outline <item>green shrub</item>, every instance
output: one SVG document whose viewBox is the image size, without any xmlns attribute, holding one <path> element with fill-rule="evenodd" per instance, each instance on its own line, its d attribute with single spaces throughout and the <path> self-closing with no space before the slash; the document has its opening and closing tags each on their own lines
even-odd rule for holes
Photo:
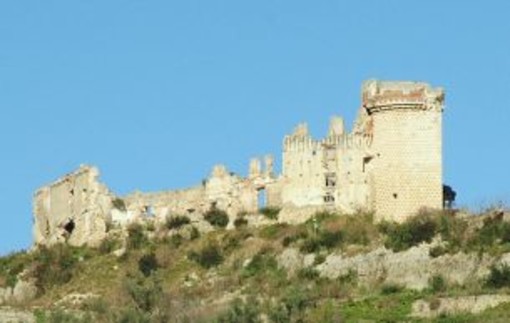
<svg viewBox="0 0 510 323">
<path fill-rule="evenodd" d="M 387 285 L 383 285 L 381 289 L 381 294 L 385 295 L 394 294 L 401 292 L 404 288 L 402 286 L 394 284 L 385 284 Z"/>
<path fill-rule="evenodd" d="M 324 231 L 319 233 L 317 237 L 312 237 L 304 240 L 299 250 L 306 253 L 313 253 L 318 251 L 322 248 L 330 249 L 340 245 L 343 239 L 343 231 L 337 231 L 333 232 L 329 231 Z"/>
<path fill-rule="evenodd" d="M 124 283 L 126 290 L 138 309 L 143 312 L 148 313 L 155 311 L 161 301 L 163 294 L 162 285 L 161 281 L 156 280 L 153 276 L 147 279 L 133 277 L 129 277 Z"/>
<path fill-rule="evenodd" d="M 445 279 L 440 275 L 435 275 L 430 278 L 429 283 L 430 289 L 434 292 L 440 292 L 445 291 L 447 286 L 446 283 Z"/>
<path fill-rule="evenodd" d="M 76 249 L 63 244 L 57 244 L 50 248 L 43 246 L 35 253 L 32 271 L 32 276 L 36 279 L 35 283 L 40 293 L 44 293 L 48 289 L 54 286 L 64 284 L 68 282 L 72 279 L 75 268 L 81 256 L 77 248 Z"/>
<path fill-rule="evenodd" d="M 207 269 L 217 266 L 223 262 L 223 257 L 219 249 L 216 245 L 210 245 L 203 248 L 197 252 L 196 251 L 192 251 L 188 253 L 188 259 L 194 261 L 204 268 Z"/>
<path fill-rule="evenodd" d="M 476 247 L 483 249 L 483 248 L 492 246 L 498 243 L 506 243 L 510 242 L 510 223 L 504 221 L 502 216 L 495 216 L 493 217 L 488 217 L 484 219 L 482 227 L 476 231 L 475 235 L 469 243 L 471 247 L 475 246 Z"/>
<path fill-rule="evenodd" d="M 279 212 L 280 214 L 281 209 L 277 207 L 269 207 L 269 206 L 260 209 L 259 212 L 269 219 L 273 220 L 277 220 L 278 218 Z"/>
<path fill-rule="evenodd" d="M 237 217 L 234 222 L 234 226 L 237 228 L 244 227 L 248 225 L 248 220 L 247 220 L 243 217 Z"/>
<path fill-rule="evenodd" d="M 243 269 L 242 276 L 246 278 L 246 277 L 250 277 L 258 275 L 263 273 L 269 270 L 276 270 L 278 267 L 276 259 L 265 251 L 261 251 L 254 256 L 253 257 L 247 266 Z"/>
<path fill-rule="evenodd" d="M 314 280 L 318 278 L 319 278 L 319 272 L 315 269 L 312 267 L 304 267 L 306 268 L 302 268 L 298 271 L 297 275 L 300 279 L 307 280 Z"/>
<path fill-rule="evenodd" d="M 147 245 L 148 243 L 148 239 L 144 232 L 144 230 L 143 226 L 137 223 L 132 223 L 128 228 L 128 230 L 127 247 L 131 249 L 139 249 Z"/>
<path fill-rule="evenodd" d="M 251 297 L 245 301 L 237 298 L 231 303 L 229 309 L 224 313 L 219 316 L 216 321 L 220 323 L 248 323 L 263 322 L 260 318 L 260 314 L 259 302 L 253 297 Z"/>
<path fill-rule="evenodd" d="M 449 251 L 443 246 L 435 246 L 429 250 L 429 253 L 430 257 L 435 258 L 436 258 L 443 255 L 447 253 Z"/>
<path fill-rule="evenodd" d="M 17 277 L 31 262 L 31 255 L 23 251 L 21 252 L 17 252 L 4 257 L 0 258 L 0 277 L 4 277 L 5 281 L 5 286 L 10 287 L 14 287 L 17 282 Z"/>
<path fill-rule="evenodd" d="M 215 207 L 213 207 L 207 211 L 204 215 L 204 219 L 212 225 L 216 227 L 223 228 L 227 226 L 229 222 L 229 218 L 226 212 Z"/>
<path fill-rule="evenodd" d="M 437 228 L 437 224 L 431 216 L 422 215 L 418 215 L 407 220 L 403 224 L 383 222 L 379 227 L 381 231 L 387 235 L 385 245 L 386 247 L 391 249 L 396 252 L 405 250 L 424 242 L 430 242 L 436 233 Z"/>
<path fill-rule="evenodd" d="M 509 266 L 505 264 L 505 265 L 496 266 L 492 266 L 490 272 L 490 273 L 486 280 L 486 286 L 492 288 L 497 288 L 510 287 L 510 268 Z"/>
<path fill-rule="evenodd" d="M 301 239 L 307 239 L 308 237 L 308 232 L 305 230 L 299 230 L 299 231 L 289 235 L 285 236 L 282 240 L 282 246 L 286 247 Z"/>
<path fill-rule="evenodd" d="M 117 239 L 110 237 L 106 237 L 108 238 L 103 239 L 100 244 L 98 249 L 101 254 L 108 254 L 121 247 L 121 242 Z"/>
<path fill-rule="evenodd" d="M 259 231 L 259 235 L 261 238 L 268 239 L 275 239 L 279 238 L 282 234 L 289 226 L 288 224 L 284 223 L 276 223 L 271 225 L 265 226 Z"/>
<path fill-rule="evenodd" d="M 467 222 L 463 220 L 456 218 L 452 215 L 448 214 L 442 214 L 439 218 L 439 226 L 438 230 L 441 236 L 442 240 L 448 243 L 448 250 L 451 252 L 456 252 L 464 243 L 466 239 L 467 229 Z"/>
<path fill-rule="evenodd" d="M 179 234 L 173 234 L 170 238 L 170 245 L 175 248 L 179 248 L 182 244 L 184 240 L 183 236 Z"/>
<path fill-rule="evenodd" d="M 151 252 L 151 253 L 148 254 L 144 254 L 138 261 L 138 266 L 139 270 L 145 277 L 149 276 L 159 268 L 159 265 L 157 260 L 155 254 Z"/>
<path fill-rule="evenodd" d="M 186 216 L 182 216 L 178 215 L 176 216 L 171 216 L 166 219 L 166 225 L 167 229 L 171 230 L 172 229 L 177 229 L 183 226 L 191 223 L 191 220 Z"/>
<path fill-rule="evenodd" d="M 232 230 L 223 236 L 221 242 L 221 247 L 225 254 L 240 247 L 242 242 L 246 240 L 248 238 L 252 236 L 252 235 L 249 231 L 243 230 Z"/>
<path fill-rule="evenodd" d="M 192 226 L 190 233 L 190 240 L 194 240 L 199 238 L 200 236 L 200 231 L 194 226 Z"/>
<path fill-rule="evenodd" d="M 119 198 L 116 198 L 112 200 L 112 204 L 114 208 L 120 211 L 125 212 L 127 211 L 127 208 L 124 200 Z"/>
</svg>

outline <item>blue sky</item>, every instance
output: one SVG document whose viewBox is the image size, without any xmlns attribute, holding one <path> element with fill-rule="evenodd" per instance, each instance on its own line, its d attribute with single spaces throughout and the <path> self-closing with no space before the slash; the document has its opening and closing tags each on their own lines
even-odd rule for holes
<svg viewBox="0 0 510 323">
<path fill-rule="evenodd" d="M 0 254 L 27 247 L 31 244 L 31 197 L 36 189 L 84 163 L 96 164 L 102 171 L 102 179 L 119 195 L 138 189 L 148 191 L 185 187 L 199 183 L 209 172 L 213 164 L 223 162 L 236 172 L 245 173 L 250 156 L 273 153 L 279 162 L 282 137 L 301 121 L 307 121 L 316 137 L 325 135 L 330 115 L 341 114 L 351 125 L 359 104 L 361 82 L 369 78 L 400 80 L 421 80 L 446 89 L 447 97 L 444 118 L 444 178 L 458 191 L 458 204 L 476 209 L 493 203 L 510 201 L 510 137 L 508 128 L 510 120 L 510 1 L 498 1 L 277 1 L 273 0 L 243 1 L 143 1 L 139 0 L 41 1 L 0 1 Z"/>
</svg>

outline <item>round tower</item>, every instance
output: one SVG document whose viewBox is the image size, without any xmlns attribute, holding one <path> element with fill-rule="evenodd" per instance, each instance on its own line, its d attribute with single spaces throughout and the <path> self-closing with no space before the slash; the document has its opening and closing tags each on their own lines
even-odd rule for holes
<svg viewBox="0 0 510 323">
<path fill-rule="evenodd" d="M 362 107 L 366 113 L 367 122 L 366 133 L 372 137 L 370 166 L 371 198 L 373 208 L 379 218 L 390 220 L 401 221 L 414 214 L 421 208 L 442 208 L 442 114 L 444 98 L 443 89 L 430 87 L 427 83 L 407 82 L 368 81 L 363 85 L 362 94 Z"/>
</svg>

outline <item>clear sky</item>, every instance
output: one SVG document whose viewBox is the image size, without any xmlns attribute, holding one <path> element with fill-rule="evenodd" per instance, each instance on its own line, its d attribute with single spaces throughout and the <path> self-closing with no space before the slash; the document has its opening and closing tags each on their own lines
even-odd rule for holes
<svg viewBox="0 0 510 323">
<path fill-rule="evenodd" d="M 259 0 L 255 1 L 196 1 L 88 0 L 6 1 L 0 1 L 0 254 L 27 247 L 31 244 L 31 196 L 36 189 L 85 163 L 97 165 L 102 170 L 102 179 L 115 193 L 124 194 L 137 189 L 148 191 L 187 187 L 199 183 L 216 163 L 224 163 L 237 173 L 246 173 L 249 157 L 273 153 L 279 163 L 282 138 L 300 121 L 308 121 L 315 136 L 325 135 L 330 115 L 341 114 L 351 125 L 358 109 L 361 82 L 369 78 L 425 81 L 445 88 L 447 96 L 444 118 L 444 179 L 458 191 L 458 204 L 476 209 L 493 203 L 510 201 L 510 1 L 430 1 L 296 1 Z"/>
</svg>

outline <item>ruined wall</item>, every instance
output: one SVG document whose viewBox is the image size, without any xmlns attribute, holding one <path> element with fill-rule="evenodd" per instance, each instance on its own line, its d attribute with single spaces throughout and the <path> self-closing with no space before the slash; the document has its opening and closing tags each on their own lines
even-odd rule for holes
<svg viewBox="0 0 510 323">
<path fill-rule="evenodd" d="M 442 208 L 442 111 L 444 96 L 442 89 L 434 89 L 425 83 L 368 81 L 364 85 L 362 91 L 362 104 L 352 131 L 347 133 L 341 117 L 332 117 L 328 134 L 325 138 L 316 141 L 309 133 L 306 124 L 300 124 L 291 135 L 284 137 L 282 159 L 282 175 L 276 176 L 273 172 L 274 159 L 269 155 L 262 159 L 253 159 L 250 163 L 247 178 L 229 172 L 222 164 L 215 166 L 209 178 L 200 185 L 184 190 L 149 193 L 136 192 L 121 198 L 115 197 L 98 180 L 97 168 L 85 166 L 36 192 L 34 202 L 34 240 L 36 244 L 51 244 L 65 240 L 72 245 L 97 244 L 105 237 L 108 221 L 125 228 L 130 222 L 151 219 L 160 223 L 173 215 L 185 215 L 196 221 L 203 220 L 202 215 L 213 207 L 226 211 L 232 220 L 240 213 L 258 213 L 262 196 L 266 205 L 283 208 L 279 220 L 289 222 L 304 221 L 318 210 L 327 209 L 350 213 L 360 209 L 375 211 L 377 218 L 402 221 L 423 207 Z"/>
<path fill-rule="evenodd" d="M 336 209 L 345 212 L 350 212 L 366 206 L 369 200 L 368 177 L 367 170 L 363 164 L 364 158 L 369 155 L 368 148 L 372 138 L 361 135 L 344 133 L 343 119 L 333 116 L 328 136 L 320 140 L 313 139 L 309 134 L 305 124 L 299 125 L 292 135 L 287 136 L 284 141 L 283 154 L 283 171 L 281 181 L 282 204 L 293 207 L 316 206 L 323 206 Z"/>
<path fill-rule="evenodd" d="M 72 245 L 78 246 L 86 244 L 96 245 L 103 239 L 106 233 L 106 225 L 110 212 L 113 197 L 106 187 L 98 181 L 99 172 L 95 167 L 81 166 L 78 170 L 49 185 L 42 188 L 37 191 L 34 198 L 34 224 L 33 231 L 35 244 L 49 245 L 59 242 L 66 242 Z"/>
<path fill-rule="evenodd" d="M 401 82 L 382 82 L 372 81 L 365 84 L 363 90 L 363 106 L 373 123 L 373 141 L 371 150 L 374 157 L 372 161 L 371 172 L 373 183 L 373 207 L 379 217 L 400 221 L 413 214 L 423 207 L 442 208 L 442 107 L 444 95 L 442 89 L 434 89 L 423 83 Z"/>
</svg>

